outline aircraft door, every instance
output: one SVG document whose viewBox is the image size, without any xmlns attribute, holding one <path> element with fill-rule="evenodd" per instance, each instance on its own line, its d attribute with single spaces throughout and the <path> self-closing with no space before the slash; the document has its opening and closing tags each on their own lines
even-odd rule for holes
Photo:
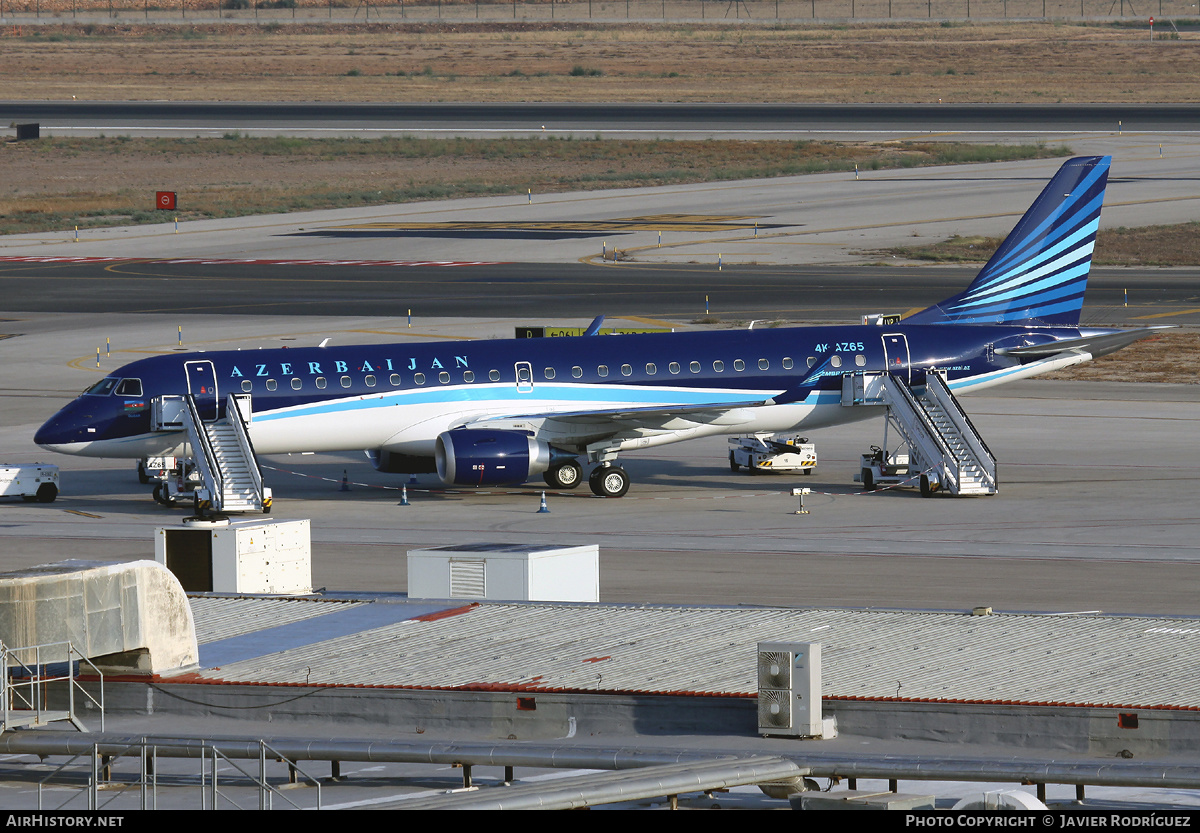
<svg viewBox="0 0 1200 833">
<path fill-rule="evenodd" d="M 219 412 L 219 403 L 215 367 L 211 361 L 188 361 L 184 366 L 187 379 L 188 391 L 195 400 L 201 419 L 206 421 L 217 419 Z"/>
<path fill-rule="evenodd" d="M 518 393 L 530 393 L 533 389 L 533 377 L 531 364 L 526 361 L 516 363 L 515 368 L 516 384 Z"/>
<path fill-rule="evenodd" d="M 911 368 L 909 347 L 906 336 L 902 333 L 884 333 L 882 337 L 884 352 L 885 366 L 888 371 L 907 383 L 911 383 Z"/>
</svg>

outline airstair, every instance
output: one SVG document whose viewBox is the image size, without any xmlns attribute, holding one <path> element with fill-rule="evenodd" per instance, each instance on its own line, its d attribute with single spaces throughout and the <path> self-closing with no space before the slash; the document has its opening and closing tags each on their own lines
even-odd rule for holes
<svg viewBox="0 0 1200 833">
<path fill-rule="evenodd" d="M 923 385 L 912 385 L 897 374 L 848 374 L 843 377 L 843 406 L 884 405 L 888 408 L 884 448 L 887 449 L 887 427 L 894 428 L 907 452 L 907 485 L 920 485 L 922 494 L 927 496 L 938 489 L 945 489 L 954 495 L 988 495 L 997 493 L 998 485 L 995 458 L 938 371 L 931 369 L 925 375 Z M 902 451 L 883 453 L 891 460 L 899 459 Z"/>
<path fill-rule="evenodd" d="M 195 396 L 190 394 L 183 396 L 164 396 L 155 402 L 156 426 L 159 430 L 186 429 L 191 460 L 199 477 L 194 493 L 195 506 L 202 514 L 208 511 L 230 513 L 270 511 L 271 493 L 264 485 L 262 474 L 250 438 L 248 428 L 252 413 L 249 394 L 232 394 L 227 397 L 224 417 L 220 416 L 212 402 L 208 402 L 211 418 L 205 418 Z"/>
</svg>

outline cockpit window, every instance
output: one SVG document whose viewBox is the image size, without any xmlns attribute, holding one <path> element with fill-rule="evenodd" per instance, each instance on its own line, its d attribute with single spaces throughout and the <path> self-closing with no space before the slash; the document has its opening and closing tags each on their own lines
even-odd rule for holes
<svg viewBox="0 0 1200 833">
<path fill-rule="evenodd" d="M 102 380 L 84 391 L 84 395 L 108 396 L 113 390 L 120 380 L 110 377 Z"/>
<path fill-rule="evenodd" d="M 143 393 L 141 380 L 136 378 L 128 378 L 121 380 L 114 393 L 118 396 L 133 397 L 142 397 Z"/>
</svg>

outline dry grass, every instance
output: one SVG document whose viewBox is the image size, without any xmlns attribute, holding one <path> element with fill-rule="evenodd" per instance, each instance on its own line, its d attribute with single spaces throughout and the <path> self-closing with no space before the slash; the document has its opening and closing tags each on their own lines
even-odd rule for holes
<svg viewBox="0 0 1200 833">
<path fill-rule="evenodd" d="M 1200 100 L 1200 74 L 1194 72 L 1193 41 L 1164 39 L 1150 43 L 1141 29 L 1063 23 L 782 25 L 747 28 L 739 23 L 638 25 L 547 23 L 320 25 L 79 25 L 12 27 L 0 31 L 0 72 L 8 99 L 83 99 L 425 101 L 1017 102 L 1189 102 Z"/>
<path fill-rule="evenodd" d="M 1200 332 L 1179 331 L 1166 333 L 1134 344 L 1117 352 L 1066 370 L 1044 375 L 1038 378 L 1083 381 L 1172 383 L 1181 384 L 1200 384 Z"/>
<path fill-rule="evenodd" d="M 477 195 L 539 193 L 790 175 L 817 171 L 906 167 L 962 161 L 1065 155 L 1063 148 L 962 145 L 952 143 L 854 144 L 826 142 L 668 141 L 527 139 L 253 139 L 234 135 L 221 139 L 54 139 L 0 144 L 0 166 L 6 173 L 0 185 L 0 234 L 144 222 L 282 212 Z M 179 194 L 179 211 L 166 216 L 152 208 L 155 190 L 172 190 Z"/>
<path fill-rule="evenodd" d="M 1194 266 L 1200 263 L 1200 250 L 1195 243 L 1200 230 L 1200 221 L 1176 225 L 1129 228 L 1103 229 L 1098 232 L 1093 259 L 1095 265 L 1114 266 Z M 916 247 L 897 247 L 880 251 L 876 254 L 921 261 L 965 263 L 985 263 L 1001 243 L 1004 238 L 955 236 L 945 241 Z"/>
</svg>

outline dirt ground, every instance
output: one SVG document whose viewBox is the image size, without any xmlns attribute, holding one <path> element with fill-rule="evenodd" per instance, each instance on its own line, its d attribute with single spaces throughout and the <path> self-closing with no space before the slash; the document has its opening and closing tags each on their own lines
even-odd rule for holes
<svg viewBox="0 0 1200 833">
<path fill-rule="evenodd" d="M 1010 24 L 961 23 L 744 26 L 710 22 L 706 25 L 549 23 L 317 25 L 226 25 L 62 24 L 0 27 L 0 75 L 5 99 L 181 100 L 510 101 L 930 102 L 1191 102 L 1200 100 L 1200 73 L 1195 72 L 1200 33 L 1173 33 L 1151 42 L 1143 29 L 1055 22 Z"/>
</svg>

